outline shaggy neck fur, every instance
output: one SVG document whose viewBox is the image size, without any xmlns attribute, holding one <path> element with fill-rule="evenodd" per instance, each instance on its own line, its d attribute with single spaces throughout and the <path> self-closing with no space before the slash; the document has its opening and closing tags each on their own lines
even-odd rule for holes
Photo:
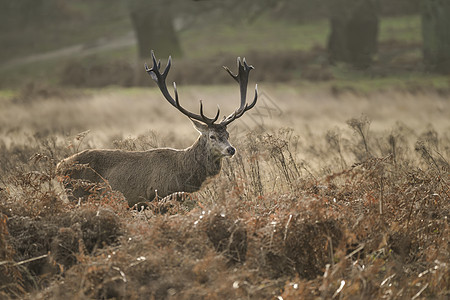
<svg viewBox="0 0 450 300">
<path fill-rule="evenodd" d="M 191 162 L 184 166 L 190 170 L 185 170 L 191 172 L 191 173 L 188 183 L 187 181 L 188 185 L 195 189 L 199 189 L 204 181 L 208 178 L 216 175 L 220 172 L 221 168 L 221 159 L 223 156 L 208 149 L 207 144 L 207 139 L 204 135 L 200 135 L 196 142 L 190 147 L 186 149 L 185 156 L 186 154 L 185 162 Z M 196 164 L 192 164 L 193 161 Z"/>
</svg>

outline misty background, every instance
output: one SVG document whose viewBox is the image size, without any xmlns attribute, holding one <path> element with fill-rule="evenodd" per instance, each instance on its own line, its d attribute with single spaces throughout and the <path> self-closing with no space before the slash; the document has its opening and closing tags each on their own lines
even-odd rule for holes
<svg viewBox="0 0 450 300">
<path fill-rule="evenodd" d="M 303 82 L 333 82 L 334 90 L 342 87 L 352 89 L 354 79 L 384 79 L 391 82 L 406 80 L 406 88 L 447 90 L 449 81 L 440 76 L 450 73 L 450 5 L 449 1 L 423 0 L 362 0 L 242 1 L 120 0 L 73 1 L 51 0 L 2 0 L 0 6 L 0 89 L 30 88 L 39 89 L 38 85 L 77 87 L 131 86 L 151 84 L 143 67 L 145 62 L 149 62 L 150 50 L 154 49 L 157 57 L 165 59 L 170 55 L 176 60 L 177 67 L 172 69 L 170 78 L 180 84 L 206 84 L 229 83 L 229 78 L 219 67 L 235 62 L 236 56 L 244 56 L 259 70 L 252 75 L 252 80 L 260 82 L 286 82 L 292 84 Z"/>
</svg>

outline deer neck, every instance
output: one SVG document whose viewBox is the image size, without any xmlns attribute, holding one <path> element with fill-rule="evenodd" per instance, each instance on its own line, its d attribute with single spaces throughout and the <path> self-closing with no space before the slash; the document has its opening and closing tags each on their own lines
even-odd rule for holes
<svg viewBox="0 0 450 300">
<path fill-rule="evenodd" d="M 191 170 L 195 172 L 196 170 L 200 174 L 205 174 L 205 178 L 216 175 L 220 172 L 221 168 L 221 160 L 222 156 L 215 153 L 208 147 L 207 141 L 205 136 L 200 135 L 194 144 L 185 151 L 187 156 L 185 162 L 189 161 L 191 165 Z"/>
</svg>

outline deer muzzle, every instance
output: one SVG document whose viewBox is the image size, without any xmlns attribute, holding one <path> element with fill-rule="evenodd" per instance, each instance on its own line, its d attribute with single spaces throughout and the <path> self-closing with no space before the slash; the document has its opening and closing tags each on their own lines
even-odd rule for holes
<svg viewBox="0 0 450 300">
<path fill-rule="evenodd" d="M 234 155 L 236 151 L 235 148 L 230 146 L 231 147 L 228 147 L 226 151 L 227 151 L 227 153 L 230 157 Z"/>
</svg>

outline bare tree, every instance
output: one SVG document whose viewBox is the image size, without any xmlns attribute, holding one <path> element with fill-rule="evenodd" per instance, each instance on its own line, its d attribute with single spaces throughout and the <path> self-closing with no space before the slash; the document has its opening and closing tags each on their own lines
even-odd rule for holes
<svg viewBox="0 0 450 300">
<path fill-rule="evenodd" d="M 129 0 L 128 5 L 130 16 L 138 42 L 138 53 L 139 57 L 144 58 L 148 57 L 149 49 L 153 49 L 162 55 L 166 57 L 170 54 L 174 56 L 181 56 L 182 52 L 181 48 L 173 22 L 173 17 L 171 11 L 171 1 L 163 0 Z"/>
<path fill-rule="evenodd" d="M 247 111 L 254 107 L 257 101 L 257 91 L 255 87 L 255 97 L 251 104 L 247 103 L 246 98 L 249 72 L 254 68 L 238 58 L 238 75 L 233 74 L 227 67 L 227 72 L 240 84 L 240 107 L 220 122 L 216 123 L 220 114 L 220 108 L 214 118 L 210 118 L 204 115 L 202 103 L 200 101 L 200 114 L 193 113 L 187 110 L 180 105 L 177 89 L 174 82 L 175 99 L 169 92 L 166 83 L 166 78 L 171 66 L 171 61 L 170 57 L 165 69 L 161 74 L 159 65 L 152 51 L 153 66 L 150 68 L 146 66 L 146 70 L 157 84 L 166 100 L 179 111 L 190 119 L 196 129 L 200 132 L 200 136 L 192 146 L 183 150 L 178 150 L 167 148 L 154 149 L 146 151 L 101 150 L 87 150 L 74 155 L 62 161 L 57 168 L 58 173 L 66 175 L 73 179 L 78 179 L 101 183 L 106 182 L 114 189 L 122 192 L 131 207 L 140 202 L 151 201 L 158 197 L 164 197 L 176 192 L 193 192 L 199 190 L 203 183 L 220 172 L 222 158 L 234 156 L 235 150 L 228 141 L 227 125 L 239 118 Z M 75 188 L 72 195 L 76 198 L 86 196 L 87 192 L 80 188 Z M 72 179 L 66 182 L 66 188 L 73 189 Z M 88 166 L 80 169 L 79 164 Z"/>
<path fill-rule="evenodd" d="M 446 0 L 422 0 L 422 26 L 424 62 L 427 69 L 433 71 L 449 74 L 450 72 L 450 1 Z"/>
<path fill-rule="evenodd" d="M 331 32 L 328 41 L 328 51 L 330 60 L 332 63 L 340 61 L 350 63 L 356 67 L 363 68 L 370 66 L 373 57 L 377 50 L 378 27 L 380 7 L 379 0 L 333 0 L 329 2 Z"/>
</svg>

